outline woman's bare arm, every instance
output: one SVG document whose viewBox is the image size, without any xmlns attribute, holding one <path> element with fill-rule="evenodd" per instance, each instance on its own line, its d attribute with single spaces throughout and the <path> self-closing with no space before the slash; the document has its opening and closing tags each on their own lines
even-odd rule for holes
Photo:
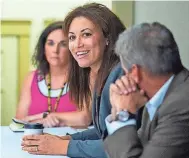
<svg viewBox="0 0 189 158">
<path fill-rule="evenodd" d="M 54 119 L 55 116 L 59 121 L 59 126 L 69 126 L 76 127 L 80 128 L 80 127 L 84 128 L 89 126 L 90 125 L 92 121 L 92 118 L 91 113 L 92 115 L 91 109 L 86 108 L 81 111 L 79 110 L 72 112 L 68 112 L 54 113 L 50 113 L 47 117 L 43 122 L 44 122 L 44 126 L 46 126 L 51 127 L 51 123 L 49 122 L 53 122 L 52 119 Z"/>
<path fill-rule="evenodd" d="M 28 114 L 29 107 L 31 102 L 31 85 L 34 75 L 35 72 L 33 71 L 31 72 L 29 72 L 24 81 L 21 92 L 20 97 L 18 104 L 17 110 L 16 113 L 16 117 L 17 119 L 26 120 L 26 121 L 30 118 L 27 118 Z M 34 119 L 33 117 L 32 119 Z"/>
</svg>

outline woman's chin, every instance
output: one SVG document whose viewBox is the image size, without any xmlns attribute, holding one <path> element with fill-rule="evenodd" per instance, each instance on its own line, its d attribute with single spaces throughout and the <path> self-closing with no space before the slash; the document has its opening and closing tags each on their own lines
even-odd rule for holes
<svg viewBox="0 0 189 158">
<path fill-rule="evenodd" d="M 88 63 L 78 63 L 78 64 L 81 68 L 85 68 L 90 67 L 90 64 Z"/>
<path fill-rule="evenodd" d="M 55 67 L 60 67 L 65 64 L 55 63 L 51 63 L 50 66 Z"/>
</svg>

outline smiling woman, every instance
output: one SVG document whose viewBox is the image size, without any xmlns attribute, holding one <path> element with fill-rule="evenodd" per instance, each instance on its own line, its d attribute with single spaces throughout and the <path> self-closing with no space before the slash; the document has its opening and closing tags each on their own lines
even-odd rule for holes
<svg viewBox="0 0 189 158">
<path fill-rule="evenodd" d="M 31 122 L 43 123 L 44 127 L 63 126 L 88 126 L 91 122 L 91 116 L 90 111 L 86 108 L 80 111 L 75 105 L 69 98 L 68 83 L 68 75 L 70 68 L 70 64 L 69 60 L 71 56 L 68 47 L 68 39 L 63 30 L 62 29 L 63 22 L 55 22 L 46 27 L 40 36 L 36 48 L 36 50 L 33 56 L 33 63 L 37 68 L 37 70 L 30 72 L 26 77 L 25 81 L 20 98 L 16 115 L 16 118 L 24 121 Z"/>
<path fill-rule="evenodd" d="M 104 36 L 100 28 L 94 25 L 94 23 L 84 17 L 76 17 L 72 22 L 70 26 L 69 33 L 69 48 L 73 56 L 77 62 L 80 67 L 92 67 L 92 69 L 94 73 L 98 71 L 99 67 L 101 64 L 104 51 L 107 41 Z"/>
<path fill-rule="evenodd" d="M 35 140 L 30 140 L 32 137 L 24 137 L 22 145 L 24 150 L 31 152 L 33 148 L 27 144 L 37 145 L 39 150 L 36 152 L 32 152 L 33 154 L 67 155 L 70 157 L 82 157 L 87 158 L 91 157 L 95 158 L 100 157 L 106 158 L 106 154 L 104 150 L 102 138 L 106 135 L 106 131 L 105 120 L 106 116 L 110 114 L 111 110 L 111 105 L 109 99 L 109 85 L 122 75 L 122 70 L 120 65 L 116 66 L 119 62 L 119 58 L 114 52 L 114 45 L 119 34 L 125 30 L 124 26 L 117 16 L 104 5 L 95 3 L 91 3 L 78 7 L 72 11 L 66 16 L 64 26 L 65 32 L 69 38 L 69 48 L 72 55 L 70 58 L 71 73 L 69 73 L 69 84 L 71 99 L 77 104 L 79 109 L 92 109 L 92 115 L 94 128 L 82 132 L 67 136 L 63 136 L 57 140 L 57 136 L 46 136 L 46 138 L 42 135 L 38 136 Z M 49 148 L 44 148 L 47 143 Z"/>
</svg>

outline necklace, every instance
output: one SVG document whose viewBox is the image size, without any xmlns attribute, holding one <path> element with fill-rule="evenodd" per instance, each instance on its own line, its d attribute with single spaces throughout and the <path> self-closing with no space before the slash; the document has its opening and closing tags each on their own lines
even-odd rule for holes
<svg viewBox="0 0 189 158">
<path fill-rule="evenodd" d="M 60 99 L 61 96 L 64 89 L 64 88 L 66 81 L 64 84 L 62 88 L 61 89 L 60 93 L 56 99 L 56 101 L 54 107 L 54 111 L 53 111 L 52 107 L 53 109 L 51 102 L 51 81 L 50 72 L 47 76 L 47 80 L 48 94 L 48 112 L 53 112 L 51 111 L 55 112 L 56 112 Z"/>
</svg>

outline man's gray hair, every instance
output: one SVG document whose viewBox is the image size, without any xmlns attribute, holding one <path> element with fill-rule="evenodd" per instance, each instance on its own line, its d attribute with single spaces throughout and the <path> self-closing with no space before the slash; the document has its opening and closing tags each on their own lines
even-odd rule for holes
<svg viewBox="0 0 189 158">
<path fill-rule="evenodd" d="M 178 47 L 173 36 L 173 35 L 170 30 L 163 25 L 157 22 L 155 22 L 151 24 L 147 23 L 143 23 L 139 25 L 134 26 L 120 34 L 116 44 L 115 52 L 120 56 L 124 66 L 126 69 L 130 70 L 130 69 L 134 63 L 135 64 L 144 68 L 153 74 L 158 75 L 162 75 L 170 73 L 176 74 L 181 71 L 182 67 L 183 68 L 180 57 Z"/>
</svg>

